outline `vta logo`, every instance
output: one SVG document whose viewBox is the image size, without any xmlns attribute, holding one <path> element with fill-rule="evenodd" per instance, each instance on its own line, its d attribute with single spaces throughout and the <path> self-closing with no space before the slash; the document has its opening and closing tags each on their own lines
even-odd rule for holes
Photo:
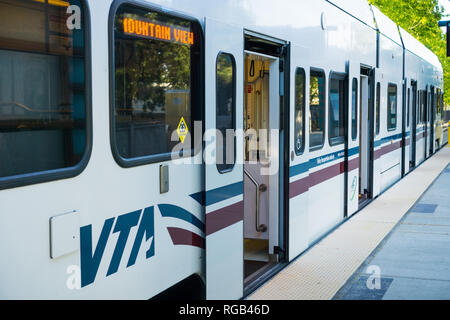
<svg viewBox="0 0 450 320">
<path fill-rule="evenodd" d="M 154 221 L 154 207 L 150 207 L 145 209 L 122 215 L 116 218 L 111 218 L 105 221 L 98 241 L 94 251 L 93 252 L 92 233 L 92 225 L 85 226 L 80 229 L 80 251 L 81 273 L 81 287 L 84 287 L 94 282 L 112 229 L 114 224 L 113 233 L 119 233 L 118 238 L 109 266 L 106 276 L 109 276 L 117 272 L 126 246 L 131 229 L 137 226 L 140 220 L 140 223 L 137 232 L 127 264 L 127 268 L 135 264 L 144 236 L 147 242 L 153 237 L 150 247 L 146 252 L 146 259 L 152 258 L 155 254 Z"/>
<path fill-rule="evenodd" d="M 351 189 L 351 193 L 352 191 L 351 199 L 349 200 L 353 201 L 355 199 L 357 187 L 357 177 L 355 176 L 352 182 Z"/>
</svg>

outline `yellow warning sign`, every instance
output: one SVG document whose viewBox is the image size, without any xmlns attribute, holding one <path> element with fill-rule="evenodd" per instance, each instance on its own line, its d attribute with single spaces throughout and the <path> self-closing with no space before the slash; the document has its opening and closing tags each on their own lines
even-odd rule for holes
<svg viewBox="0 0 450 320">
<path fill-rule="evenodd" d="M 182 117 L 178 126 L 177 131 L 178 135 L 180 139 L 181 143 L 184 143 L 184 141 L 186 137 L 188 134 L 188 128 L 186 123 L 183 117 Z"/>
</svg>

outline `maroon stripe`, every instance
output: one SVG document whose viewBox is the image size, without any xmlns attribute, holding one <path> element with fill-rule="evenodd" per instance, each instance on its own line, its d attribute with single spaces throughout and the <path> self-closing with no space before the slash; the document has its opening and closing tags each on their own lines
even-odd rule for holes
<svg viewBox="0 0 450 320">
<path fill-rule="evenodd" d="M 306 192 L 311 188 L 319 184 L 335 177 L 343 173 L 344 173 L 344 161 L 334 165 L 315 172 L 304 178 L 296 181 L 290 184 L 290 188 L 289 195 L 291 199 Z"/>
<path fill-rule="evenodd" d="M 310 187 L 312 187 L 326 181 L 339 175 L 344 172 L 344 162 L 342 162 L 335 165 L 329 167 L 310 174 L 310 183 L 311 183 Z"/>
<path fill-rule="evenodd" d="M 291 199 L 308 191 L 312 187 L 344 173 L 344 162 L 340 163 L 332 166 L 318 171 L 313 173 L 309 176 L 302 179 L 296 181 L 290 184 L 290 190 L 289 195 Z M 374 152 L 375 160 L 386 154 L 401 148 L 403 142 L 399 141 L 399 142 L 391 144 L 380 149 Z M 359 168 L 359 157 L 348 161 L 348 170 L 349 172 Z M 406 143 L 407 145 L 411 142 L 409 138 Z"/>
<path fill-rule="evenodd" d="M 412 139 L 408 138 L 404 141 L 406 142 L 405 145 L 408 146 L 411 144 L 411 140 Z"/>
<path fill-rule="evenodd" d="M 425 137 L 425 132 L 421 133 L 416 136 L 416 142 L 420 141 L 421 140 Z"/>
<path fill-rule="evenodd" d="M 174 245 L 185 245 L 197 247 L 203 249 L 205 249 L 205 239 L 202 237 L 194 233 L 187 230 L 181 229 L 180 228 L 168 227 L 168 231 L 172 239 Z"/>
<path fill-rule="evenodd" d="M 402 143 L 400 140 L 399 142 L 388 145 L 374 152 L 374 156 L 375 160 L 376 160 L 382 157 L 382 156 L 398 149 L 401 148 L 402 144 Z"/>
<path fill-rule="evenodd" d="M 234 224 L 243 220 L 244 205 L 243 201 L 237 203 L 210 213 L 206 215 L 206 234 L 207 236 L 226 228 Z"/>
<path fill-rule="evenodd" d="M 291 183 L 290 184 L 289 197 L 292 198 L 293 198 L 306 192 L 309 190 L 310 183 L 309 180 L 309 176 Z"/>
<path fill-rule="evenodd" d="M 353 159 L 348 162 L 348 171 L 350 172 L 359 168 L 359 160 L 360 160 L 358 156 L 357 158 Z"/>
</svg>

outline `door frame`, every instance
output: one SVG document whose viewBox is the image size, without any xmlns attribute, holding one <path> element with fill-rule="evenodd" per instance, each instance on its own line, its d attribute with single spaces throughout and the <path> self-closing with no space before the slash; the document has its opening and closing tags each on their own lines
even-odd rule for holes
<svg viewBox="0 0 450 320">
<path fill-rule="evenodd" d="M 367 176 L 368 174 L 367 181 L 368 193 L 366 202 L 360 204 L 360 209 L 369 203 L 374 197 L 375 192 L 374 187 L 374 166 L 375 158 L 374 160 L 375 130 L 375 106 L 376 94 L 375 90 L 376 86 L 376 68 L 368 67 L 370 66 L 361 65 L 360 79 L 362 77 L 367 78 L 368 92 L 368 99 L 367 103 L 368 109 L 368 134 L 367 145 L 368 143 Z M 360 156 L 362 151 L 362 147 L 360 144 Z M 361 87 L 360 92 L 363 88 L 362 83 L 360 85 Z M 360 118 L 360 122 L 365 120 Z M 362 118 L 362 111 L 360 116 Z M 363 106 L 360 107 L 361 111 Z M 362 132 L 361 130 L 360 134 L 361 136 Z"/>
<path fill-rule="evenodd" d="M 415 80 L 411 80 L 411 90 L 412 94 L 411 109 L 411 121 L 410 126 L 411 136 L 411 140 L 410 144 L 412 149 L 410 163 L 410 167 L 411 169 L 416 167 L 417 156 L 416 153 L 417 131 L 417 108 L 418 98 L 417 81 Z"/>
<path fill-rule="evenodd" d="M 203 156 L 204 178 L 203 194 L 199 195 L 204 206 L 205 226 L 205 251 L 204 268 L 206 283 L 206 299 L 240 299 L 243 294 L 243 243 L 239 240 L 243 234 L 243 156 L 239 151 L 244 149 L 239 138 L 234 139 L 236 146 L 235 163 L 232 170 L 220 172 L 215 161 L 207 163 Z M 217 128 L 217 116 L 216 112 L 217 102 L 217 57 L 222 53 L 232 54 L 235 61 L 235 115 L 241 114 L 243 107 L 243 79 L 241 78 L 243 47 L 241 28 L 206 17 L 204 34 L 205 40 L 205 71 L 205 98 L 203 120 L 203 135 L 209 134 L 204 137 L 202 153 L 205 155 L 216 149 L 215 133 Z M 234 126 L 236 130 L 243 128 L 242 118 L 234 116 Z"/>
<path fill-rule="evenodd" d="M 404 78 L 402 88 L 402 134 L 401 149 L 402 147 L 401 154 L 401 177 L 405 177 L 406 167 L 405 161 L 406 159 L 406 139 L 407 117 L 407 86 L 407 82 L 406 78 Z"/>
<path fill-rule="evenodd" d="M 279 141 L 279 217 L 279 245 L 275 248 L 274 252 L 278 257 L 278 263 L 263 274 L 255 281 L 244 287 L 244 296 L 248 295 L 256 289 L 259 285 L 267 280 L 280 270 L 289 260 L 289 182 L 290 150 L 289 146 L 290 140 L 290 64 L 291 45 L 290 42 L 285 41 L 262 34 L 250 30 L 244 29 L 244 53 L 247 51 L 268 56 L 271 56 L 279 59 L 280 71 L 280 101 L 279 106 L 280 110 Z"/>
<path fill-rule="evenodd" d="M 434 153 L 435 141 L 434 136 L 435 132 L 434 132 L 435 112 L 435 94 L 436 88 L 433 86 L 431 86 L 430 91 L 430 104 L 429 108 L 430 126 L 430 137 L 429 142 L 430 140 L 429 153 L 430 158 Z"/>
<path fill-rule="evenodd" d="M 423 92 L 424 96 L 423 99 L 424 107 L 423 111 L 425 136 L 424 156 L 424 162 L 428 157 L 427 158 L 428 141 L 428 121 L 429 121 L 428 117 L 428 113 L 429 101 L 428 103 L 429 97 L 429 91 L 428 84 Z"/>
</svg>

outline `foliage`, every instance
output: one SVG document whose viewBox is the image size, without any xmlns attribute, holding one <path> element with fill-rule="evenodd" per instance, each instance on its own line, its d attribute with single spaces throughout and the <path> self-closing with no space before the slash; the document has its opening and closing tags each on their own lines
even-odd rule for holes
<svg viewBox="0 0 450 320">
<path fill-rule="evenodd" d="M 392 20 L 431 50 L 437 55 L 442 65 L 444 72 L 444 86 L 445 94 L 444 101 L 448 106 L 450 103 L 450 60 L 447 56 L 446 45 L 446 36 L 437 24 L 444 16 L 444 9 L 439 4 L 438 0 L 367 0 L 377 7 Z"/>
</svg>

